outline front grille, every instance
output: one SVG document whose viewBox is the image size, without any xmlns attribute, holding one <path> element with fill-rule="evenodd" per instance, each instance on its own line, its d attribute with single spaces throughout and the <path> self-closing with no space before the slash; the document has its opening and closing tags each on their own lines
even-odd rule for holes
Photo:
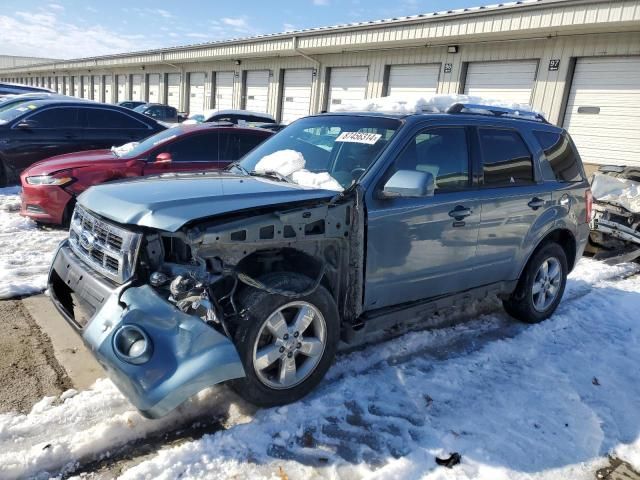
<svg viewBox="0 0 640 480">
<path fill-rule="evenodd" d="M 76 205 L 72 218 L 69 238 L 71 247 L 76 254 L 87 264 L 105 277 L 118 283 L 123 283 L 132 277 L 138 250 L 142 236 L 138 233 L 130 231 L 105 221 L 81 207 Z"/>
</svg>

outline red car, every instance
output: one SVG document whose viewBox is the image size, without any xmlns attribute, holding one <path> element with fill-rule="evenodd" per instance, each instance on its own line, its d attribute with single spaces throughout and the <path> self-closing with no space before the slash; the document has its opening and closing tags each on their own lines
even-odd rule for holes
<svg viewBox="0 0 640 480">
<path fill-rule="evenodd" d="M 52 224 L 65 224 L 69 221 L 77 196 L 91 186 L 113 180 L 169 172 L 221 169 L 238 159 L 274 133 L 266 130 L 209 124 L 179 126 L 165 130 L 138 143 L 108 150 L 98 150 L 84 151 L 52 157 L 34 164 L 21 174 L 22 194 L 21 214 L 38 222 Z"/>
</svg>

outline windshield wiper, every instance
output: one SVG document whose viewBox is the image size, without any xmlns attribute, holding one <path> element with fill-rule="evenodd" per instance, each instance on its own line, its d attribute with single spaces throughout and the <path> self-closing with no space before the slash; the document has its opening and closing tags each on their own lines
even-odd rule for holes
<svg viewBox="0 0 640 480">
<path fill-rule="evenodd" d="M 227 168 L 228 169 L 232 169 L 230 168 L 235 167 L 239 169 L 244 175 L 249 176 L 250 174 L 250 172 L 245 169 L 241 164 L 240 162 L 234 162 L 230 164 L 229 164 Z"/>
<path fill-rule="evenodd" d="M 274 178 L 280 181 L 287 183 L 293 183 L 290 179 L 276 171 L 271 170 L 262 172 L 259 172 L 254 170 L 248 173 L 253 176 L 264 176 Z"/>
</svg>

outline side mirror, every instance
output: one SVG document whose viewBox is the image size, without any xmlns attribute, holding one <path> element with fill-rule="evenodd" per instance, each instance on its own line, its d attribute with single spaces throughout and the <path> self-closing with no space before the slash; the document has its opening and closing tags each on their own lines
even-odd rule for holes
<svg viewBox="0 0 640 480">
<path fill-rule="evenodd" d="M 383 196 L 388 198 L 399 197 L 417 198 L 422 197 L 430 197 L 434 195 L 435 187 L 435 183 L 433 175 L 429 172 L 418 171 L 414 170 L 398 170 L 385 184 L 382 192 Z"/>
<path fill-rule="evenodd" d="M 34 126 L 33 122 L 32 122 L 28 120 L 22 120 L 16 124 L 15 128 L 23 130 L 31 130 Z"/>
<path fill-rule="evenodd" d="M 171 154 L 167 152 L 163 152 L 163 153 L 158 154 L 155 159 L 155 163 L 170 163 L 172 162 L 172 158 Z"/>
</svg>

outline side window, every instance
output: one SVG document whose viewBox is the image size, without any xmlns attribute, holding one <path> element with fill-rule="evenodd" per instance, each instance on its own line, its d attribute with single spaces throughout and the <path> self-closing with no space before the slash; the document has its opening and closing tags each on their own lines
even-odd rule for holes
<svg viewBox="0 0 640 480">
<path fill-rule="evenodd" d="M 88 128 L 103 129 L 145 129 L 149 128 L 145 124 L 126 114 L 115 110 L 111 110 L 103 108 L 96 108 L 92 109 L 85 109 L 86 113 Z"/>
<path fill-rule="evenodd" d="M 78 108 L 62 107 L 55 108 L 50 108 L 36 113 L 27 119 L 33 124 L 33 128 L 40 129 L 71 128 L 78 128 L 80 125 L 78 112 Z"/>
<path fill-rule="evenodd" d="M 469 187 L 470 183 L 469 156 L 465 127 L 443 127 L 428 129 L 416 135 L 399 156 L 394 164 L 391 174 L 398 170 L 412 170 L 432 173 L 435 183 L 435 193 L 449 191 L 461 190 Z"/>
<path fill-rule="evenodd" d="M 218 148 L 219 148 L 217 131 L 205 134 L 191 135 L 179 141 L 175 142 L 162 151 L 167 151 L 171 154 L 173 162 L 193 162 L 218 161 Z"/>
<path fill-rule="evenodd" d="M 577 155 L 572 145 L 567 136 L 556 132 L 534 131 L 534 135 L 539 142 L 545 154 L 547 160 L 554 174 L 556 180 L 560 182 L 579 182 L 583 180 L 582 172 L 578 163 Z"/>
<path fill-rule="evenodd" d="M 489 186 L 508 186 L 526 184 L 530 184 L 534 181 L 532 156 L 523 140 L 516 131 L 499 129 L 480 128 L 479 134 L 483 165 L 484 185 Z"/>
<path fill-rule="evenodd" d="M 258 145 L 264 141 L 267 137 L 263 135 L 258 135 L 250 133 L 239 133 L 239 146 L 238 159 L 242 157 Z M 228 160 L 236 160 L 237 158 L 231 158 Z"/>
</svg>

